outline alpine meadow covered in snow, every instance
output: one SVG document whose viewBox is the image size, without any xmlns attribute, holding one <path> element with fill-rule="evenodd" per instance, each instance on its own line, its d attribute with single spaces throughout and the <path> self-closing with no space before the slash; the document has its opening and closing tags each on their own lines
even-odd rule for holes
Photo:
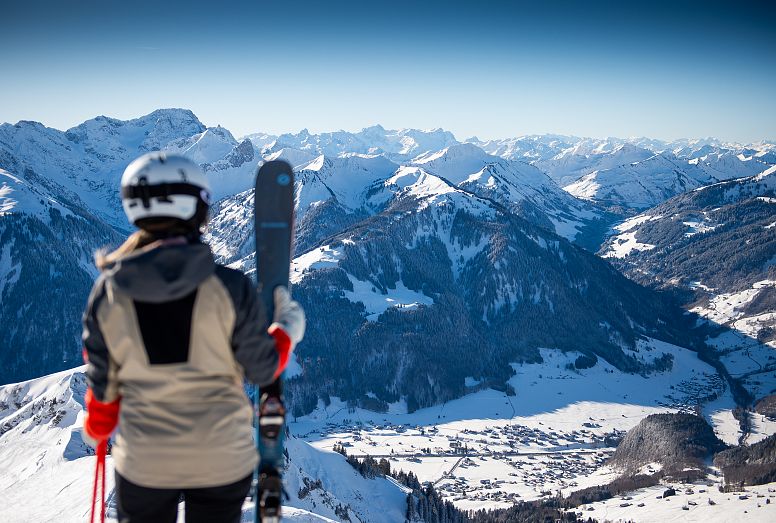
<svg viewBox="0 0 776 523">
<path fill-rule="evenodd" d="M 762 2 L 445 1 L 439 0 L 249 2 L 34 0 L 7 3 L 0 18 L 0 459 L 0 523 L 76 522 L 299 523 L 770 523 L 776 521 L 776 95 L 776 5 Z"/>
<path fill-rule="evenodd" d="M 770 521 L 774 516 L 773 451 L 764 451 L 756 472 L 714 457 L 726 448 L 763 443 L 773 447 L 776 364 L 774 289 L 776 144 L 731 144 L 714 140 L 594 139 L 541 135 L 494 141 L 458 140 L 450 131 L 370 128 L 357 132 L 234 135 L 222 127 L 205 127 L 190 110 L 164 109 L 130 121 L 99 117 L 62 132 L 31 121 L 0 125 L 0 210 L 3 372 L 0 390 L 0 452 L 3 458 L 4 521 L 82 521 L 87 513 L 94 451 L 82 440 L 84 377 L 80 362 L 80 312 L 96 272 L 90 260 L 95 249 L 120 242 L 127 230 L 115 191 L 123 166 L 143 151 L 159 149 L 184 154 L 201 165 L 217 193 L 205 239 L 220 261 L 255 275 L 252 182 L 258 164 L 268 159 L 287 158 L 296 171 L 296 247 L 291 273 L 294 295 L 308 312 L 308 330 L 286 376 L 289 439 L 285 478 L 288 495 L 286 518 L 292 521 L 516 521 L 544 511 L 557 517 L 659 521 L 676 514 Z M 696 442 L 673 453 L 633 454 L 618 445 L 637 428 L 647 440 Z M 642 421 L 667 412 L 691 415 L 701 427 L 659 420 L 640 429 Z M 703 427 L 719 441 L 706 447 L 700 431 Z M 40 492 L 50 492 L 50 503 L 31 503 Z M 115 500 L 109 495 L 107 515 L 115 517 Z"/>
</svg>

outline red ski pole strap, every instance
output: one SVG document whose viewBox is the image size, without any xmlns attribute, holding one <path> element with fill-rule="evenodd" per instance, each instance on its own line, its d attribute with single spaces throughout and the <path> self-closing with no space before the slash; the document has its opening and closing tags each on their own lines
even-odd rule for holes
<svg viewBox="0 0 776 523">
<path fill-rule="evenodd" d="M 95 517 L 95 504 L 97 500 L 98 483 L 101 485 L 100 491 L 101 495 L 100 500 L 100 522 L 105 523 L 105 502 L 106 480 L 106 475 L 105 466 L 107 450 L 107 440 L 100 440 L 97 446 L 95 474 L 94 478 L 91 505 L 91 512 L 90 523 L 94 523 Z"/>
</svg>

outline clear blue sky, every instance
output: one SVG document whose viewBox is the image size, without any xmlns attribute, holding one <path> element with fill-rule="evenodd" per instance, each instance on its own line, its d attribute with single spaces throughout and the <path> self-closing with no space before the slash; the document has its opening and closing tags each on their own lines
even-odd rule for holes
<svg viewBox="0 0 776 523">
<path fill-rule="evenodd" d="M 444 127 L 461 139 L 477 134 L 481 139 L 536 133 L 562 133 L 586 136 L 715 137 L 737 141 L 776 140 L 776 29 L 773 2 L 625 2 L 621 3 L 468 1 L 314 1 L 230 2 L 48 1 L 6 2 L 0 22 L 0 121 L 37 120 L 62 130 L 100 114 L 126 119 L 163 107 L 190 107 L 206 125 L 222 124 L 238 135 L 253 132 L 356 130 L 378 122 L 387 127 Z"/>
</svg>

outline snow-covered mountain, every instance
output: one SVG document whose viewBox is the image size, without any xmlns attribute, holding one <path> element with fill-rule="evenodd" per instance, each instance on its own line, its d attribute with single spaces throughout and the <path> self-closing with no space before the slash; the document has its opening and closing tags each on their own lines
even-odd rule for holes
<svg viewBox="0 0 776 523">
<path fill-rule="evenodd" d="M 578 199 L 572 198 L 558 187 L 546 174 L 533 165 L 521 161 L 507 160 L 487 154 L 481 149 L 470 144 L 461 144 L 415 158 L 412 164 L 462 189 L 498 202 L 517 214 L 570 240 L 581 240 L 581 232 L 592 223 L 603 220 L 601 211 Z"/>
<path fill-rule="evenodd" d="M 755 398 L 772 393 L 776 383 L 776 358 L 773 353 L 776 343 L 776 207 L 776 167 L 771 167 L 758 175 L 721 182 L 679 195 L 615 227 L 616 232 L 601 249 L 602 256 L 612 259 L 630 278 L 646 285 L 683 291 L 689 308 L 707 319 L 711 324 L 729 326 L 733 331 L 713 330 L 710 342 L 721 353 L 721 359 L 734 377 L 738 377 Z"/>
<path fill-rule="evenodd" d="M 776 148 L 773 144 L 762 143 L 749 146 L 723 143 L 713 139 L 664 141 L 642 138 L 621 139 L 613 138 L 602 140 L 549 135 L 483 142 L 470 140 L 489 152 L 507 159 L 519 159 L 532 162 L 573 195 L 599 203 L 606 207 L 619 207 L 641 209 L 657 204 L 672 196 L 695 187 L 729 179 L 757 174 L 774 163 L 774 152 Z"/>
<path fill-rule="evenodd" d="M 531 222 L 572 240 L 579 240 L 587 235 L 587 229 L 604 222 L 603 214 L 593 206 L 572 197 L 534 166 L 523 162 L 506 160 L 488 154 L 472 144 L 458 144 L 430 153 L 426 153 L 400 165 L 389 160 L 382 155 L 366 155 L 354 153 L 333 157 L 322 155 L 297 167 L 296 214 L 298 225 L 297 252 L 302 253 L 326 238 L 340 232 L 362 220 L 379 213 L 397 197 L 417 198 L 420 202 L 427 197 L 456 190 L 488 200 Z M 253 250 L 249 211 L 252 201 L 250 194 L 240 193 L 217 204 L 211 223 L 210 238 L 226 261 L 234 262 Z M 274 158 L 275 152 L 266 158 Z"/>
<path fill-rule="evenodd" d="M 263 152 L 271 154 L 288 147 L 303 151 L 316 156 L 323 154 L 330 156 L 353 153 L 362 154 L 381 154 L 394 161 L 407 160 L 422 153 L 439 150 L 450 145 L 458 143 L 452 133 L 441 129 L 425 130 L 409 129 L 387 130 L 378 124 L 355 133 L 341 131 L 312 134 L 306 129 L 294 134 L 285 134 L 278 136 L 274 143 L 266 148 Z"/>
<path fill-rule="evenodd" d="M 644 160 L 654 155 L 653 151 L 625 143 L 612 150 L 606 150 L 602 151 L 597 149 L 593 153 L 582 154 L 578 151 L 579 147 L 570 148 L 548 159 L 538 160 L 533 164 L 543 170 L 561 186 L 569 185 L 586 174 L 599 170 L 603 170 L 630 164 Z"/>
<path fill-rule="evenodd" d="M 647 274 L 649 279 L 661 284 L 716 288 L 727 292 L 738 291 L 765 277 L 773 264 L 771 259 L 776 253 L 776 226 L 769 227 L 776 219 L 775 196 L 776 188 L 776 167 L 772 167 L 755 176 L 740 178 L 702 187 L 677 196 L 630 219 L 615 227 L 616 234 L 607 240 L 601 251 L 604 257 L 621 259 L 627 263 L 637 264 L 638 273 Z M 745 242 L 746 250 L 741 250 L 738 242 Z M 686 255 L 687 249 L 692 249 L 692 255 Z M 719 257 L 721 252 L 727 253 L 726 257 Z M 682 258 L 672 258 L 680 253 Z M 731 256 L 740 257 L 731 261 Z"/>
<path fill-rule="evenodd" d="M 20 379 L 55 370 L 78 360 L 78 347 L 67 340 L 76 339 L 78 315 L 94 272 L 88 259 L 97 247 L 117 244 L 128 228 L 121 211 L 116 186 L 125 164 L 142 152 L 159 148 L 186 154 L 202 164 L 220 201 L 214 205 L 209 239 L 220 258 L 247 269 L 252 266 L 251 188 L 256 167 L 263 159 L 285 158 L 297 167 L 298 254 L 326 244 L 344 231 L 376 223 L 395 212 L 394 222 L 434 207 L 442 208 L 449 199 L 467 204 L 450 208 L 448 222 L 468 206 L 487 208 L 490 216 L 517 216 L 540 228 L 531 236 L 538 238 L 547 230 L 597 249 L 596 237 L 613 218 L 561 189 L 541 169 L 544 161 L 570 159 L 564 168 L 556 163 L 552 176 L 563 177 L 563 169 L 579 174 L 581 157 L 595 160 L 599 174 L 623 167 L 620 163 L 644 157 L 647 149 L 672 148 L 694 157 L 697 177 L 708 177 L 699 166 L 728 145 L 710 141 L 669 144 L 653 140 L 585 139 L 548 135 L 489 142 L 470 141 L 462 144 L 446 131 L 388 130 L 376 125 L 353 134 L 343 131 L 315 135 L 306 131 L 276 137 L 258 133 L 238 140 L 224 127 L 206 127 L 189 110 L 163 109 L 128 122 L 100 116 L 64 132 L 30 122 L 0 125 L 0 168 L 4 169 L 0 207 L 4 208 L 2 225 L 6 238 L 19 238 L 3 244 L 1 317 L 36 328 L 39 351 L 21 350 L 33 341 L 19 326 L 4 333 L 13 349 L 4 353 L 6 380 Z M 734 157 L 726 156 L 719 169 L 767 161 L 771 144 L 753 144 Z M 79 248 L 72 254 L 50 254 L 70 246 L 53 238 L 75 238 Z M 632 175 L 654 180 L 654 171 L 627 166 Z M 33 226 L 41 243 L 23 240 Z M 35 308 L 44 306 L 47 298 L 58 300 L 42 314 Z M 430 219 L 428 226 L 438 228 L 441 215 Z M 36 296 L 32 306 L 19 305 L 31 296 Z M 626 199 L 641 199 L 641 195 L 628 193 Z M 556 239 L 551 236 L 542 240 L 553 246 Z M 665 187 L 655 187 L 653 192 L 665 194 Z M 638 163 L 660 163 L 649 158 Z M 692 177 L 688 187 L 697 185 Z"/>
<path fill-rule="evenodd" d="M 643 209 L 656 205 L 671 197 L 696 188 L 714 180 L 709 180 L 705 172 L 695 164 L 683 162 L 669 153 L 659 153 L 638 161 L 606 169 L 596 170 L 579 178 L 574 182 L 564 187 L 571 195 L 612 206 L 620 206 Z"/>
<path fill-rule="evenodd" d="M 118 186 L 121 174 L 128 163 L 142 153 L 162 148 L 191 155 L 203 164 L 217 191 L 243 190 L 253 185 L 253 174 L 260 158 L 250 141 L 237 142 L 228 131 L 220 127 L 206 128 L 189 110 L 165 109 L 128 121 L 97 117 L 64 132 L 33 122 L 0 125 L 0 288 L 0 321 L 9 327 L 0 330 L 1 363 L 0 382 L 14 381 L 73 366 L 80 362 L 79 319 L 96 271 L 91 261 L 97 249 L 119 243 L 129 228 L 120 205 Z"/>
<path fill-rule="evenodd" d="M 0 125 L 0 167 L 21 179 L 39 176 L 77 195 L 88 210 L 119 230 L 126 229 L 127 225 L 121 209 L 117 188 L 121 174 L 128 163 L 144 152 L 163 149 L 185 154 L 204 166 L 215 188 L 215 198 L 252 186 L 253 175 L 260 158 L 257 150 L 248 139 L 239 142 L 223 127 L 206 128 L 191 111 L 179 109 L 162 109 L 136 119 L 125 121 L 100 116 L 63 132 L 34 122 Z"/>
<path fill-rule="evenodd" d="M 398 167 L 383 158 L 357 155 L 334 159 L 321 156 L 299 171 L 296 190 L 298 210 L 298 247 L 293 269 L 294 292 L 309 313 L 308 338 L 298 347 L 303 371 L 288 387 L 289 401 L 300 415 L 311 410 L 323 393 L 356 402 L 372 400 L 385 403 L 404 398 L 412 410 L 462 395 L 467 374 L 501 387 L 510 374 L 508 361 L 536 361 L 539 347 L 570 349 L 586 338 L 590 350 L 624 370 L 650 372 L 670 363 L 630 351 L 638 336 L 649 333 L 684 343 L 687 325 L 660 297 L 628 282 L 599 259 L 557 235 L 522 218 L 516 205 L 527 198 L 546 209 L 556 193 L 562 201 L 571 199 L 556 187 L 542 199 L 541 189 L 552 187 L 551 180 L 531 166 L 490 157 L 472 145 L 450 147 L 436 154 L 420 156 L 412 165 Z M 252 195 L 247 191 L 218 204 L 208 239 L 223 260 L 245 270 L 253 265 L 250 237 Z M 546 321 L 558 328 L 546 330 Z"/>
<path fill-rule="evenodd" d="M 603 167 L 613 158 L 609 156 L 599 160 L 604 165 L 598 165 L 596 169 L 564 187 L 570 194 L 606 205 L 645 209 L 656 205 L 671 197 L 705 185 L 742 176 L 756 174 L 769 165 L 753 158 L 727 153 L 709 154 L 688 160 L 681 159 L 670 153 L 659 153 L 631 162 L 608 168 Z"/>
<path fill-rule="evenodd" d="M 121 235 L 97 216 L 89 212 L 80 197 L 58 184 L 31 171 L 26 171 L 23 179 L 0 168 L 0 326 L 0 368 L 3 382 L 71 367 L 80 363 L 80 318 L 85 300 L 97 272 L 92 262 L 93 253 L 105 245 L 119 243 Z"/>
<path fill-rule="evenodd" d="M 482 141 L 473 136 L 465 141 L 477 145 L 492 154 L 508 159 L 517 159 L 540 162 L 550 160 L 554 157 L 575 156 L 584 157 L 617 152 L 621 148 L 626 145 L 654 152 L 669 152 L 680 158 L 688 160 L 710 154 L 732 151 L 745 157 L 750 157 L 766 163 L 773 163 L 771 159 L 776 145 L 765 141 L 752 144 L 728 143 L 713 138 L 695 139 L 680 139 L 669 141 L 642 137 L 622 138 L 610 137 L 602 139 L 548 134 L 543 135 L 528 135 L 520 137 Z"/>
</svg>

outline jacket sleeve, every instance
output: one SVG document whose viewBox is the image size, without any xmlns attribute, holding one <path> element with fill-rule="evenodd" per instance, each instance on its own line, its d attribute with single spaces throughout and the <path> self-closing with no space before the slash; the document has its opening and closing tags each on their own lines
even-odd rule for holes
<svg viewBox="0 0 776 523">
<path fill-rule="evenodd" d="M 272 382 L 279 363 L 279 358 L 274 339 L 268 332 L 269 323 L 265 309 L 251 280 L 242 273 L 218 266 L 217 274 L 227 288 L 233 300 L 235 307 L 235 324 L 232 336 L 232 347 L 236 361 L 241 365 L 248 380 L 262 387 Z"/>
<path fill-rule="evenodd" d="M 82 339 L 84 352 L 84 358 L 87 365 L 86 376 L 88 385 L 95 400 L 106 403 L 115 401 L 118 397 L 118 385 L 116 379 L 116 365 L 110 355 L 97 318 L 97 312 L 106 295 L 104 278 L 102 276 L 96 281 L 89 298 L 88 303 L 82 319 L 83 323 Z"/>
</svg>

